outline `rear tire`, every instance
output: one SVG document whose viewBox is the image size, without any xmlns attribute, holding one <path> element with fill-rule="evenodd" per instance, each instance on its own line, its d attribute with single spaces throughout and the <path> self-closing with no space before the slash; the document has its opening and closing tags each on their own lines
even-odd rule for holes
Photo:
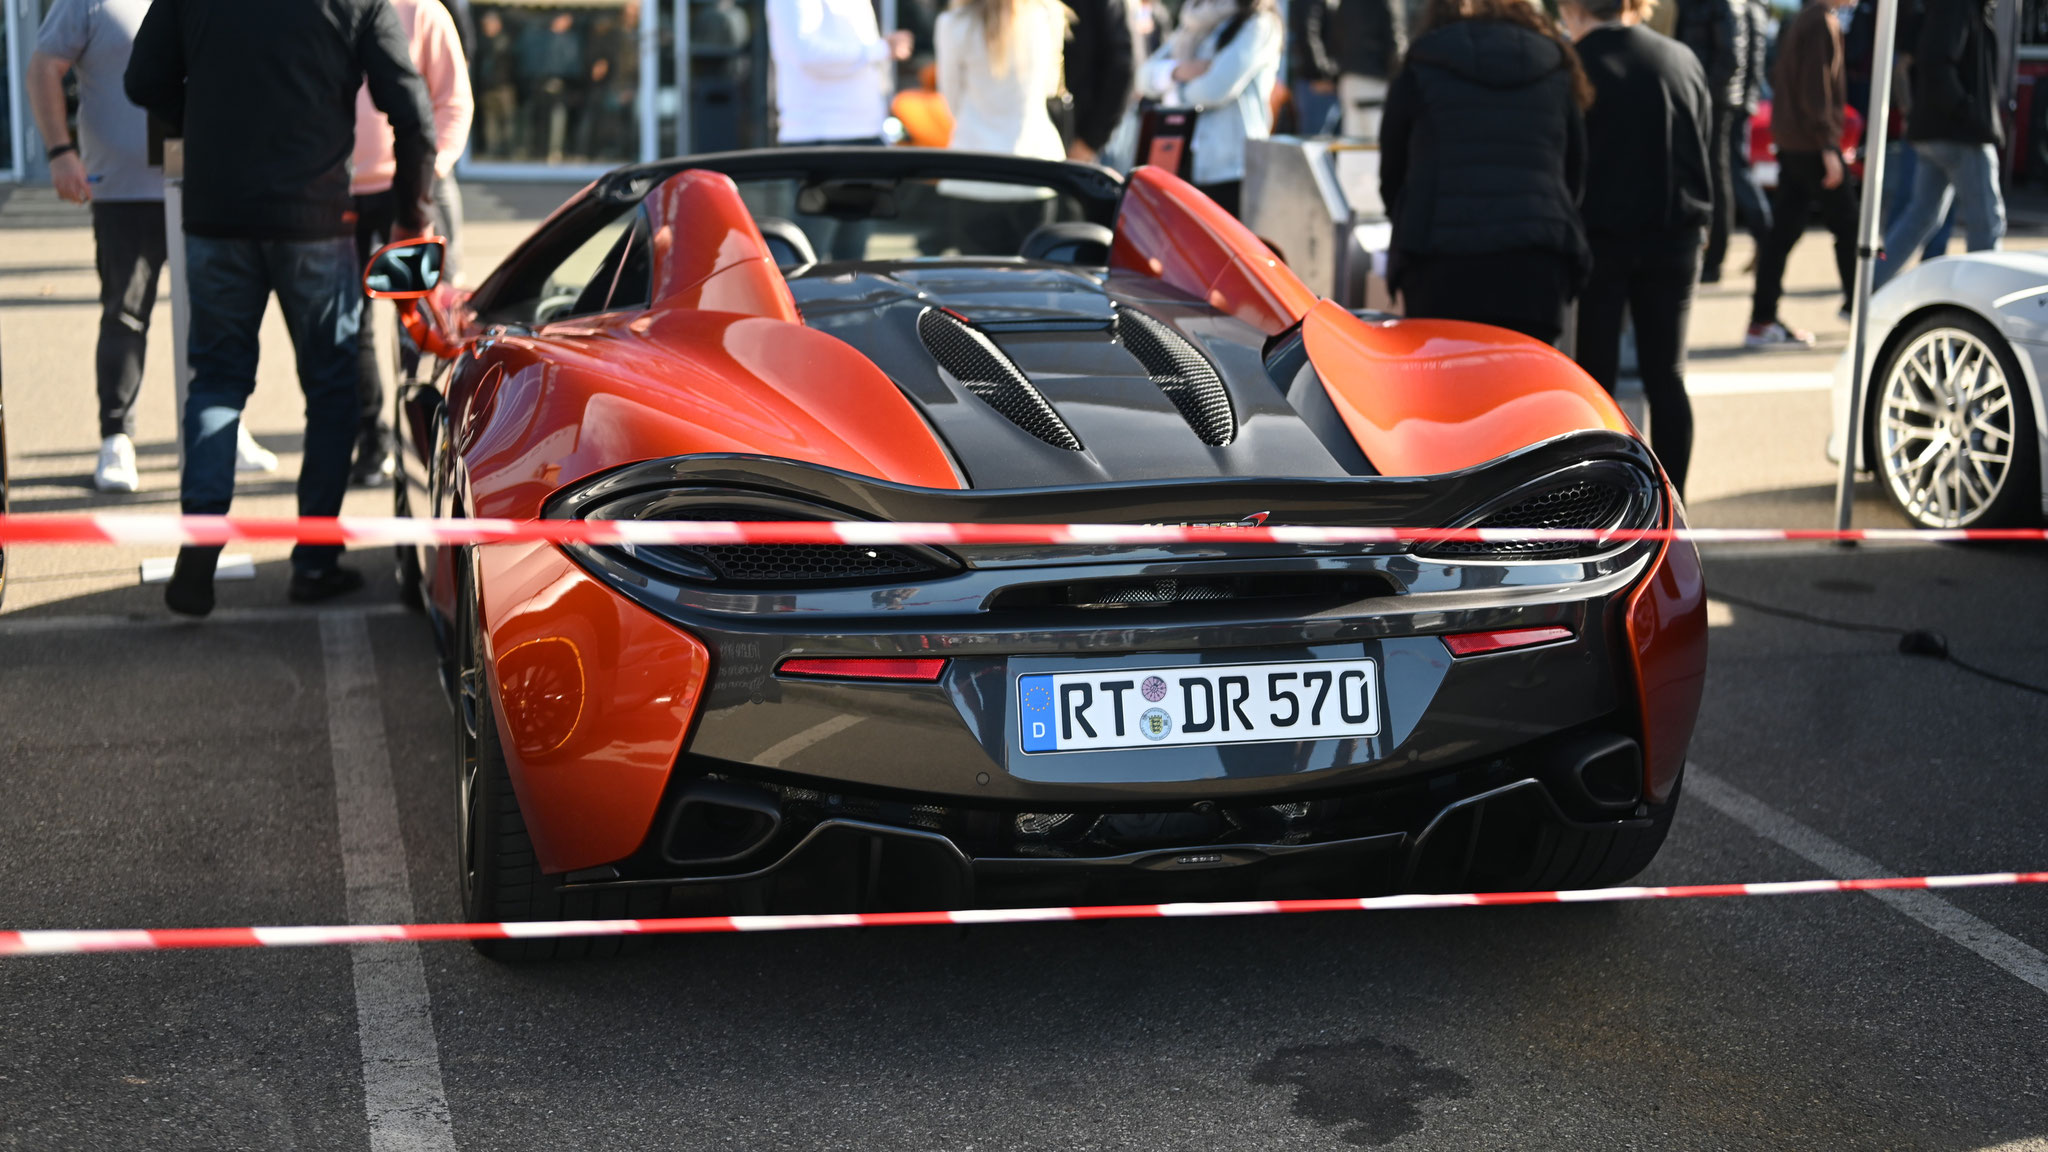
<svg viewBox="0 0 2048 1152">
<path fill-rule="evenodd" d="M 400 603 L 414 611 L 424 611 L 425 605 L 422 574 L 415 545 L 399 544 L 393 546 L 394 560 L 394 571 Z M 394 516 L 401 519 L 411 518 L 404 471 L 402 467 L 393 479 L 394 491 Z"/>
<path fill-rule="evenodd" d="M 1665 803 L 1652 808 L 1647 826 L 1594 829 L 1549 828 L 1536 858 L 1530 890 L 1562 890 L 1613 887 L 1634 878 L 1650 864 L 1667 838 L 1678 804 L 1682 778 Z"/>
<path fill-rule="evenodd" d="M 1431 829 L 1419 851 L 1409 885 L 1415 890 L 1435 892 L 1544 891 L 1609 887 L 1622 884 L 1642 871 L 1656 855 L 1667 836 L 1678 804 L 1680 785 L 1675 783 L 1670 797 L 1640 817 L 1623 822 L 1561 822 L 1555 805 L 1538 790 L 1524 788 L 1467 809 Z"/>
<path fill-rule="evenodd" d="M 642 918 L 660 913 L 666 895 L 661 888 L 565 892 L 557 880 L 541 871 L 503 753 L 484 663 L 481 630 L 476 621 L 474 584 L 464 564 L 456 632 L 458 869 L 465 920 L 476 922 Z M 495 939 L 473 941 L 478 952 L 497 961 L 521 961 L 610 957 L 631 949 L 641 941 L 631 937 L 606 936 L 516 940 Z"/>
</svg>

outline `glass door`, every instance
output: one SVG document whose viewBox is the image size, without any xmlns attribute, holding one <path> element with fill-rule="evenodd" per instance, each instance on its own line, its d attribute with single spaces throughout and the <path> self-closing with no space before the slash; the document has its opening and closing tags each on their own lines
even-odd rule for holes
<svg viewBox="0 0 2048 1152">
<path fill-rule="evenodd" d="M 675 0 L 670 31 L 663 38 L 663 116 L 661 137 L 669 156 L 764 147 L 771 143 L 767 93 L 768 70 L 765 0 Z M 685 77 L 679 90 L 676 76 Z"/>
<path fill-rule="evenodd" d="M 642 0 L 497 0 L 470 5 L 475 34 L 470 61 L 476 109 L 465 173 L 480 175 L 551 175 L 601 170 L 650 157 L 654 141 L 642 122 L 651 123 L 653 77 L 642 77 L 654 43 L 642 21 Z"/>
</svg>

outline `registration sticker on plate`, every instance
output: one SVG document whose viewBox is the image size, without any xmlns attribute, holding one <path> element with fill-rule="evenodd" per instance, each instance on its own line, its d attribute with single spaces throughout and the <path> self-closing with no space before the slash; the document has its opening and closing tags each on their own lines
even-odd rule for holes
<svg viewBox="0 0 2048 1152">
<path fill-rule="evenodd" d="M 1377 661 L 1368 658 L 1330 661 L 1188 666 L 1159 669 L 1112 669 L 1018 676 L 1018 729 L 1022 752 L 1034 753 L 1378 736 L 1381 726 Z"/>
</svg>

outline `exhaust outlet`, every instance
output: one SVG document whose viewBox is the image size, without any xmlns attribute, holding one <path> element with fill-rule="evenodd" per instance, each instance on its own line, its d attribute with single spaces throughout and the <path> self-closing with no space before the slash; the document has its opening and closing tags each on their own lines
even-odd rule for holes
<svg viewBox="0 0 2048 1152">
<path fill-rule="evenodd" d="M 1640 746 L 1634 739 L 1614 733 L 1582 732 L 1567 737 L 1543 751 L 1543 779 L 1557 789 L 1569 805 L 1604 814 L 1630 813 L 1642 802 L 1644 767 Z"/>
<path fill-rule="evenodd" d="M 782 813 L 777 797 L 763 789 L 726 780 L 698 780 L 683 788 L 670 814 L 662 838 L 663 858 L 671 864 L 697 866 L 727 863 L 746 858 L 772 839 L 780 825 Z"/>
</svg>

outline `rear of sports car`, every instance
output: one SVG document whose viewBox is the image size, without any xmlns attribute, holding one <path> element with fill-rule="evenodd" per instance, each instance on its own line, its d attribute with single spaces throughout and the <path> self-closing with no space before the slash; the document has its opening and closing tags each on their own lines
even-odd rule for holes
<svg viewBox="0 0 2048 1152">
<path fill-rule="evenodd" d="M 1648 863 L 1667 827 L 1698 693 L 1698 560 L 1684 543 L 1331 546 L 1219 545 L 946 548 L 839 545 L 616 546 L 573 549 L 583 573 L 702 645 L 708 655 L 687 738 L 630 857 L 569 872 L 570 887 L 678 890 L 692 907 L 806 911 L 1362 893 L 1400 888 L 1557 887 L 1618 882 Z M 597 519 L 1464 525 L 1609 529 L 1664 526 L 1673 516 L 1654 463 L 1631 437 L 1594 431 L 1544 444 L 1459 475 L 1432 478 L 1214 479 L 994 491 L 909 488 L 788 461 L 694 456 L 627 467 L 562 492 L 549 514 Z"/>
</svg>

